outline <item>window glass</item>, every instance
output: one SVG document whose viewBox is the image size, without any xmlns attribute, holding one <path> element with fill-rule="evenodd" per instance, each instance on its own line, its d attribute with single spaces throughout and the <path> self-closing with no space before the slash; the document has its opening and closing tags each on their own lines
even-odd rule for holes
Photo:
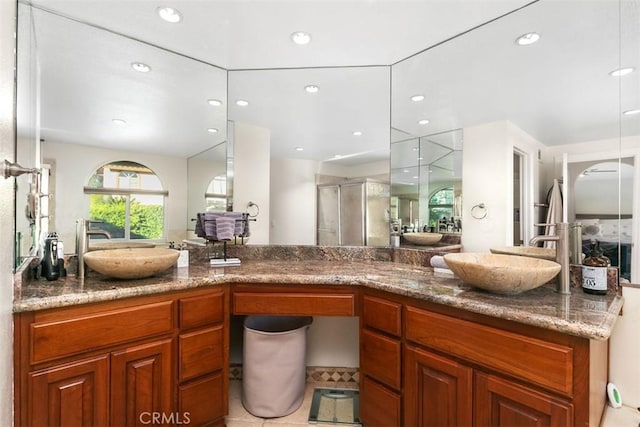
<svg viewBox="0 0 640 427">
<path fill-rule="evenodd" d="M 138 163 L 127 161 L 118 161 L 101 166 L 90 179 L 84 192 L 90 195 L 90 219 L 101 221 L 100 228 L 110 233 L 112 239 L 123 239 L 127 240 L 144 239 L 160 239 L 164 237 L 164 221 L 165 199 L 166 193 L 163 189 L 159 179 L 151 169 Z M 92 239 L 105 238 L 99 235 L 90 235 Z"/>
</svg>

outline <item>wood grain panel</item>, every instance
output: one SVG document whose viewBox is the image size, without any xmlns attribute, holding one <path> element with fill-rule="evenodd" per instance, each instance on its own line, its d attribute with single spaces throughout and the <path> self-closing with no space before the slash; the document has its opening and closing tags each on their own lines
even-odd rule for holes
<svg viewBox="0 0 640 427">
<path fill-rule="evenodd" d="M 178 392 L 178 410 L 180 414 L 188 414 L 189 420 L 189 424 L 197 426 L 206 425 L 211 422 L 220 419 L 225 416 L 226 410 L 224 396 L 225 390 L 221 371 L 216 373 L 187 383 L 180 386 Z"/>
<path fill-rule="evenodd" d="M 476 427 L 561 427 L 574 425 L 572 405 L 566 402 L 511 382 L 499 377 L 482 373 L 476 373 L 475 408 Z"/>
<path fill-rule="evenodd" d="M 109 422 L 109 367 L 108 354 L 93 358 L 84 360 L 69 364 L 34 372 L 28 374 L 28 385 L 29 393 L 27 408 L 29 408 L 28 417 L 28 426 L 107 426 Z"/>
<path fill-rule="evenodd" d="M 401 321 L 402 305 L 398 303 L 393 302 L 379 298 L 365 295 L 362 301 L 362 321 L 364 326 L 382 331 L 395 336 L 400 337 L 402 332 L 402 325 Z"/>
<path fill-rule="evenodd" d="M 406 346 L 404 357 L 404 403 L 405 407 L 404 418 L 406 425 L 417 426 L 460 427 L 468 427 L 472 426 L 473 404 L 473 370 L 469 367 L 454 361 L 415 347 Z"/>
<path fill-rule="evenodd" d="M 361 363 L 361 371 L 374 378 L 388 386 L 398 390 L 401 388 L 401 346 L 400 342 L 379 334 L 366 330 L 362 330 L 360 335 Z"/>
<path fill-rule="evenodd" d="M 173 301 L 163 301 L 163 302 L 95 313 L 53 322 L 37 323 L 31 325 L 31 355 L 30 360 L 32 364 L 41 362 L 79 353 L 91 349 L 102 348 L 119 343 L 171 332 L 174 324 L 173 311 Z"/>
<path fill-rule="evenodd" d="M 233 297 L 233 314 L 243 315 L 258 314 L 272 315 L 319 316 L 355 316 L 355 296 L 351 294 L 276 292 L 234 292 Z"/>
<path fill-rule="evenodd" d="M 179 377 L 181 381 L 188 379 L 220 369 L 223 367 L 224 354 L 225 350 L 223 346 L 223 326 L 221 325 L 189 333 L 179 335 Z"/>
<path fill-rule="evenodd" d="M 406 306 L 406 339 L 427 346 L 532 382 L 541 386 L 569 395 L 573 394 L 573 348 L 536 339 L 490 327 Z"/>
<path fill-rule="evenodd" d="M 113 353 L 111 359 L 111 418 L 113 426 L 126 426 L 143 424 L 140 417 L 147 413 L 159 412 L 169 415 L 172 411 L 173 382 L 172 345 L 172 339 L 143 344 Z"/>
<path fill-rule="evenodd" d="M 224 293 L 225 292 L 221 291 L 213 294 L 197 296 L 179 299 L 179 327 L 182 329 L 190 329 L 220 323 L 224 321 L 225 306 Z"/>
<path fill-rule="evenodd" d="M 401 426 L 401 400 L 400 395 L 386 388 L 365 376 L 362 379 L 360 405 L 360 420 L 368 427 L 382 427 Z"/>
</svg>

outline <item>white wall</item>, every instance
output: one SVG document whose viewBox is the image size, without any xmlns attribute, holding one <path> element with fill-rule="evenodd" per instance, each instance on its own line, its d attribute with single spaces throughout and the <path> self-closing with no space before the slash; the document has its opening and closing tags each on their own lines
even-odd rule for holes
<svg viewBox="0 0 640 427">
<path fill-rule="evenodd" d="M 0 405 L 0 426 L 13 426 L 13 328 L 12 315 L 13 293 L 13 247 L 12 243 L 14 234 L 15 203 L 14 180 L 0 177 L 0 234 L 3 238 L 3 244 L 0 250 Z M 15 19 L 17 2 L 5 1 L 0 1 L 0 69 L 0 100 L 0 161 L 6 159 L 13 160 L 15 155 L 15 128 L 14 97 L 9 95 L 14 93 L 15 89 L 14 75 L 15 59 L 14 52 L 16 24 Z"/>
<path fill-rule="evenodd" d="M 538 176 L 538 167 L 537 154 L 542 145 L 515 125 L 507 121 L 499 121 L 471 127 L 464 128 L 463 170 L 462 179 L 462 222 L 463 228 L 462 241 L 464 252 L 488 252 L 492 246 L 512 245 L 513 239 L 513 154 L 515 147 L 527 154 L 529 171 L 532 178 Z M 482 203 L 486 206 L 486 217 L 478 220 L 471 215 L 473 207 Z M 528 194 L 537 194 L 536 179 L 530 179 Z M 483 210 L 474 209 L 476 216 L 482 216 Z M 527 231 L 532 234 L 532 226 Z M 528 199 L 527 204 L 534 202 Z"/>
<path fill-rule="evenodd" d="M 233 125 L 234 163 L 233 199 L 233 210 L 237 212 L 245 211 L 249 202 L 257 204 L 259 208 L 259 214 L 255 222 L 250 222 L 250 233 L 249 244 L 269 244 L 270 212 L 270 129 L 243 123 L 235 122 Z"/>
<path fill-rule="evenodd" d="M 272 159 L 271 164 L 270 186 L 271 192 L 270 202 L 271 210 L 270 215 L 271 221 L 270 244 L 279 245 L 315 245 L 316 241 L 316 173 L 319 167 L 319 162 L 310 160 L 286 159 Z"/>
<path fill-rule="evenodd" d="M 186 237 L 187 199 L 187 160 L 182 158 L 155 155 L 151 154 L 120 151 L 46 141 L 43 147 L 44 164 L 49 159 L 55 159 L 55 183 L 56 193 L 54 194 L 56 210 L 54 223 L 50 225 L 51 231 L 56 231 L 63 242 L 66 253 L 75 253 L 75 223 L 77 219 L 89 217 L 89 198 L 82 190 L 96 169 L 106 163 L 113 161 L 126 160 L 140 163 L 152 169 L 160 179 L 164 189 L 169 192 L 165 207 L 165 233 L 167 241 L 180 241 Z"/>
</svg>

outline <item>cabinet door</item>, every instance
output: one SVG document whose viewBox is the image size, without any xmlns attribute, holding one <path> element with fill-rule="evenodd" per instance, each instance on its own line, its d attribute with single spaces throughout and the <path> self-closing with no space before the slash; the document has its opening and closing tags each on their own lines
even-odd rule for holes
<svg viewBox="0 0 640 427">
<path fill-rule="evenodd" d="M 404 407 L 404 420 L 406 426 L 460 427 L 472 425 L 472 397 L 473 393 L 472 380 L 473 372 L 471 368 L 451 360 L 416 347 L 406 346 L 405 350 L 404 377 L 405 390 Z"/>
<path fill-rule="evenodd" d="M 189 418 L 189 424 L 196 426 L 207 425 L 217 420 L 222 420 L 226 412 L 225 393 L 225 383 L 223 377 L 223 371 L 203 377 L 179 386 L 178 395 L 178 409 L 180 414 Z"/>
<path fill-rule="evenodd" d="M 112 383 L 111 426 L 126 426 L 145 425 L 150 418 L 149 414 L 158 413 L 167 417 L 176 416 L 172 413 L 173 380 L 172 357 L 172 339 L 167 339 L 128 348 L 121 351 L 113 352 L 111 358 L 111 379 Z"/>
<path fill-rule="evenodd" d="M 49 368 L 29 374 L 29 426 L 107 426 L 109 422 L 109 366 L 108 355 L 104 355 L 62 366 Z"/>
<path fill-rule="evenodd" d="M 573 406 L 568 403 L 509 381 L 499 377 L 483 373 L 476 373 L 476 395 L 475 406 L 476 426 L 499 427 L 515 426 L 522 427 L 561 427 L 574 425 L 573 418 Z"/>
<path fill-rule="evenodd" d="M 388 427 L 401 426 L 401 402 L 400 395 L 379 384 L 365 375 L 361 379 L 360 420 L 368 427 Z"/>
</svg>

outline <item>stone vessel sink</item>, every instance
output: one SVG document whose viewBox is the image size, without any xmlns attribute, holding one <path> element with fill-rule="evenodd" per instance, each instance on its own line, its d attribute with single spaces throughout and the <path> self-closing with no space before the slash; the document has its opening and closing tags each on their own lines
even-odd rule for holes
<svg viewBox="0 0 640 427">
<path fill-rule="evenodd" d="M 440 241 L 443 235 L 439 233 L 419 232 L 415 232 L 411 233 L 403 233 L 404 239 L 408 242 L 415 245 L 421 245 L 426 246 L 433 245 Z"/>
<path fill-rule="evenodd" d="M 501 254 L 479 253 L 450 253 L 444 255 L 444 259 L 449 268 L 465 283 L 491 292 L 503 294 L 515 294 L 539 287 L 554 278 L 561 271 L 561 266 L 557 262 L 536 258 Z"/>
<path fill-rule="evenodd" d="M 100 250 L 88 252 L 84 256 L 84 261 L 90 268 L 106 276 L 122 279 L 138 279 L 152 276 L 155 274 L 165 271 L 173 266 L 179 256 L 179 251 L 171 249 L 157 248 L 129 248 L 125 249 L 120 249 Z"/>
<path fill-rule="evenodd" d="M 490 252 L 496 254 L 514 255 L 530 257 L 544 259 L 554 261 L 556 256 L 556 250 L 549 248 L 526 246 L 507 246 L 503 247 L 490 248 Z"/>
<path fill-rule="evenodd" d="M 108 241 L 100 242 L 101 243 L 92 242 L 89 244 L 88 251 L 102 250 L 115 249 L 138 248 L 153 248 L 156 246 L 154 243 L 146 242 L 127 241 L 117 242 L 112 242 Z"/>
</svg>

